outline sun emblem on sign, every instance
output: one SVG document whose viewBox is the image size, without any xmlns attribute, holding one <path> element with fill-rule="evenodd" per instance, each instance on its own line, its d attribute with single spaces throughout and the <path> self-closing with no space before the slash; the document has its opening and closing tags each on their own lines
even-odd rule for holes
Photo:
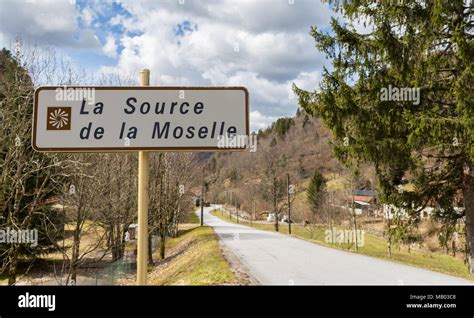
<svg viewBox="0 0 474 318">
<path fill-rule="evenodd" d="M 69 120 L 68 115 L 65 111 L 61 109 L 58 109 L 50 113 L 49 119 L 49 123 L 54 127 L 58 129 L 62 128 L 63 127 L 68 124 Z"/>
<path fill-rule="evenodd" d="M 71 107 L 48 107 L 47 130 L 70 130 L 71 124 Z"/>
</svg>

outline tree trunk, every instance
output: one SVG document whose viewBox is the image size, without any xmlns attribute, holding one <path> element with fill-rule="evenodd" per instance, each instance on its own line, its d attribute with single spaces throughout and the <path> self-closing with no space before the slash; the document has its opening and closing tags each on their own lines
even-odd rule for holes
<svg viewBox="0 0 474 318">
<path fill-rule="evenodd" d="M 123 244 L 124 238 L 123 232 L 119 223 L 112 227 L 116 227 L 112 234 L 112 253 L 113 261 L 115 261 L 119 260 L 123 258 L 123 252 L 124 248 Z"/>
<path fill-rule="evenodd" d="M 166 236 L 163 232 L 160 237 L 160 247 L 159 245 L 160 251 L 160 259 L 165 259 L 165 250 L 166 244 L 165 246 L 166 240 Z"/>
<path fill-rule="evenodd" d="M 80 233 L 79 224 L 76 224 L 76 228 L 74 232 L 73 238 L 72 255 L 70 260 L 69 269 L 69 278 L 66 283 L 69 285 L 71 282 L 76 283 L 77 275 L 78 264 L 80 248 Z"/>
<path fill-rule="evenodd" d="M 148 265 L 154 265 L 153 254 L 152 239 L 152 235 L 151 232 L 148 236 Z"/>
<path fill-rule="evenodd" d="M 275 231 L 279 232 L 279 223 L 277 211 L 277 180 L 275 176 L 273 179 L 273 204 L 275 220 Z"/>
<path fill-rule="evenodd" d="M 16 246 L 12 246 L 11 255 L 10 253 L 9 262 L 9 266 L 8 281 L 8 285 L 15 285 L 16 283 L 17 271 L 18 251 L 18 250 Z"/>
<path fill-rule="evenodd" d="M 354 201 L 354 197 L 351 193 L 352 202 L 352 206 L 353 220 L 354 231 L 355 239 L 355 251 L 358 252 L 358 246 L 357 229 L 357 219 L 355 209 Z"/>
<path fill-rule="evenodd" d="M 126 231 L 128 230 L 129 224 L 126 224 L 122 226 L 121 236 L 121 240 L 120 251 L 121 258 L 123 258 L 125 254 L 125 247 L 127 242 L 126 239 Z"/>
<path fill-rule="evenodd" d="M 118 258 L 117 251 L 116 238 L 115 234 L 114 225 L 111 224 L 109 227 L 108 235 L 107 240 L 107 247 L 108 245 L 111 249 L 112 255 L 112 261 L 116 261 Z"/>
<path fill-rule="evenodd" d="M 466 241 L 466 256 L 468 268 L 470 274 L 474 274 L 474 178 L 468 175 L 468 181 L 466 186 L 464 190 L 465 211 Z"/>
<path fill-rule="evenodd" d="M 391 225 L 392 223 L 390 219 L 387 219 L 387 229 L 388 238 L 387 242 L 388 256 L 390 259 L 392 256 L 392 240 Z"/>
</svg>

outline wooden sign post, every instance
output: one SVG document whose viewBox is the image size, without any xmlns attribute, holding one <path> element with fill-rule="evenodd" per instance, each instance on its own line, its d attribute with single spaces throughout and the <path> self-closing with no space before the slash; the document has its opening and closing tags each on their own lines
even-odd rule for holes
<svg viewBox="0 0 474 318">
<path fill-rule="evenodd" d="M 148 240 L 148 210 L 149 196 L 148 192 L 149 170 L 149 153 L 144 150 L 139 151 L 138 168 L 138 228 L 137 257 L 137 285 L 147 285 L 147 262 Z M 149 86 L 150 76 L 150 71 L 147 69 L 143 69 L 140 74 L 140 86 Z"/>
</svg>

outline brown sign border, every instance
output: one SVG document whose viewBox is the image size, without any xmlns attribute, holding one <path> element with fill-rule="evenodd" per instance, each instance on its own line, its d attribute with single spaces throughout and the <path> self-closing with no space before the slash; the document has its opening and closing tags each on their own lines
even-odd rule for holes
<svg viewBox="0 0 474 318">
<path fill-rule="evenodd" d="M 97 90 L 243 90 L 245 94 L 246 130 L 246 135 L 250 136 L 249 117 L 249 94 L 247 88 L 242 86 L 233 86 L 227 87 L 219 86 L 215 87 L 187 86 L 180 87 L 174 86 L 92 86 L 40 86 L 35 90 L 34 99 L 34 112 L 33 121 L 32 142 L 32 146 L 35 151 L 42 152 L 87 152 L 91 153 L 98 152 L 124 152 L 147 151 L 188 151 L 203 152 L 226 151 L 241 151 L 246 149 L 248 147 L 238 148 L 201 147 L 200 146 L 192 147 L 107 147 L 103 147 L 99 148 L 95 147 L 79 147 L 57 148 L 41 148 L 36 145 L 37 124 L 38 102 L 38 96 L 40 91 L 45 90 L 55 90 L 58 88 L 93 88 Z"/>
</svg>

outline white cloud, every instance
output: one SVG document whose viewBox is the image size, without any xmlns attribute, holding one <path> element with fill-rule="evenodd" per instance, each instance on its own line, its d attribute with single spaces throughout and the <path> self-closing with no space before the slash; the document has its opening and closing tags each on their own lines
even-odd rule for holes
<svg viewBox="0 0 474 318">
<path fill-rule="evenodd" d="M 319 72 L 325 62 L 324 57 L 314 48 L 314 40 L 309 34 L 310 26 L 327 27 L 331 13 L 328 5 L 315 0 L 295 0 L 293 5 L 287 0 L 271 1 L 250 0 L 246 1 L 226 0 L 219 1 L 187 0 L 182 5 L 177 1 L 121 1 L 122 10 L 110 11 L 117 7 L 109 2 L 93 2 L 79 10 L 77 6 L 69 5 L 69 1 L 61 2 L 49 0 L 26 10 L 24 5 L 0 4 L 2 25 L 0 29 L 0 40 L 20 31 L 30 36 L 42 44 L 54 43 L 59 46 L 96 48 L 101 53 L 116 60 L 116 64 L 98 67 L 98 73 L 126 75 L 135 74 L 142 68 L 151 68 L 151 80 L 154 85 L 232 85 L 246 86 L 250 91 L 252 127 L 263 128 L 280 116 L 294 115 L 297 107 L 291 88 L 294 82 L 301 88 L 315 89 L 319 78 Z M 40 20 L 36 20 L 32 25 L 27 23 L 38 12 L 43 14 Z M 107 35 L 102 46 L 94 31 Z M 112 17 L 106 24 L 101 18 L 105 12 Z M 18 21 L 14 21 L 12 12 L 20 11 Z M 77 19 L 83 22 L 83 30 L 78 30 Z M 59 18 L 57 12 L 63 13 Z"/>
<path fill-rule="evenodd" d="M 117 47 L 115 41 L 115 39 L 113 35 L 108 35 L 108 36 L 104 45 L 102 49 L 105 55 L 112 58 L 116 58 L 117 54 Z"/>
<path fill-rule="evenodd" d="M 373 32 L 374 31 L 374 27 L 373 23 L 370 19 L 366 18 L 362 18 L 355 21 L 350 22 L 356 31 L 360 34 L 369 34 Z"/>
<path fill-rule="evenodd" d="M 112 26 L 115 26 L 123 24 L 126 22 L 126 17 L 125 17 L 122 15 L 116 15 L 110 19 L 108 23 Z"/>
<path fill-rule="evenodd" d="M 100 44 L 94 32 L 89 29 L 79 30 L 77 23 L 77 18 L 80 14 L 75 4 L 69 1 L 46 0 L 29 2 L 15 1 L 0 1 L 0 19 L 1 23 L 0 32 L 4 38 L 11 40 L 18 36 L 27 41 L 40 45 L 51 45 L 59 47 L 88 48 L 98 48 Z"/>
<path fill-rule="evenodd" d="M 251 131 L 257 131 L 261 129 L 264 129 L 268 127 L 272 124 L 272 122 L 276 121 L 278 118 L 277 116 L 266 116 L 262 115 L 259 111 L 253 111 L 249 113 L 251 114 L 250 115 Z"/>
<path fill-rule="evenodd" d="M 294 83 L 297 87 L 305 90 L 314 91 L 318 86 L 320 79 L 320 73 L 318 72 L 301 72 L 294 81 Z"/>
<path fill-rule="evenodd" d="M 96 16 L 95 12 L 90 8 L 89 7 L 85 7 L 82 11 L 82 15 L 81 17 L 84 22 L 86 26 L 91 26 L 92 23 Z"/>
<path fill-rule="evenodd" d="M 328 6 L 317 1 L 296 0 L 293 6 L 286 0 L 269 2 L 265 1 L 236 1 L 232 0 L 213 2 L 195 0 L 186 2 L 181 5 L 177 2 L 123 2 L 123 6 L 131 15 L 117 15 L 108 22 L 112 25 L 121 25 L 125 30 L 120 40 L 122 49 L 118 56 L 118 61 L 115 67 L 108 66 L 101 69 L 106 73 L 135 73 L 141 68 L 151 68 L 151 81 L 158 85 L 234 85 L 245 86 L 249 89 L 252 114 L 252 127 L 261 128 L 266 126 L 279 116 L 293 115 L 297 108 L 297 101 L 292 92 L 292 84 L 311 90 L 316 88 L 324 58 L 314 47 L 314 40 L 309 34 L 310 26 L 326 27 L 329 23 L 330 13 Z M 176 26 L 186 20 L 197 28 L 180 36 L 175 35 Z"/>
</svg>

